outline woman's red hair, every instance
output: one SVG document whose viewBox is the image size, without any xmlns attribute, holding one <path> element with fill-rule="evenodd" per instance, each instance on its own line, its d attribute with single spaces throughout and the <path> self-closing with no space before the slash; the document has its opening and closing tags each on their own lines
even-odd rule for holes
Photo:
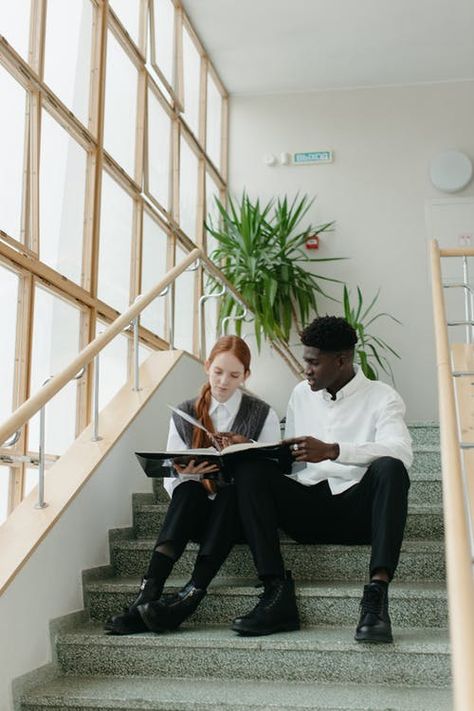
<svg viewBox="0 0 474 711">
<path fill-rule="evenodd" d="M 251 354 L 247 343 L 240 337 L 233 335 L 229 335 L 219 338 L 213 347 L 205 365 L 210 366 L 215 357 L 222 353 L 230 353 L 236 357 L 242 364 L 246 374 L 250 369 Z M 215 431 L 209 412 L 209 408 L 211 403 L 211 387 L 208 381 L 202 388 L 200 394 L 195 403 L 195 411 L 198 418 L 209 432 Z M 195 448 L 207 447 L 212 444 L 204 431 L 195 427 L 193 434 L 192 447 Z"/>
</svg>

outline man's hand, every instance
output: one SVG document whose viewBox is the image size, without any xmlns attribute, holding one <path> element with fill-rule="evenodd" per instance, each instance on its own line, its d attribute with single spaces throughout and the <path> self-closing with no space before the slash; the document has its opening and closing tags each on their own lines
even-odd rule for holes
<svg viewBox="0 0 474 711">
<path fill-rule="evenodd" d="M 335 460 L 339 455 L 339 445 L 335 443 L 330 444 L 310 436 L 303 436 L 284 440 L 283 444 L 289 444 L 293 458 L 297 461 L 303 461 L 316 463 L 326 460 Z"/>
</svg>

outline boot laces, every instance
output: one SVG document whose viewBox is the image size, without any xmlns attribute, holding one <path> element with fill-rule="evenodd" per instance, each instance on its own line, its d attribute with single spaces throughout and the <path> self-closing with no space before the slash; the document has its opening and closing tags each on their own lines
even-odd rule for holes
<svg viewBox="0 0 474 711">
<path fill-rule="evenodd" d="M 361 611 L 365 614 L 369 613 L 381 616 L 383 612 L 383 591 L 375 588 L 376 587 L 367 587 L 364 591 L 363 597 L 360 604 Z"/>
</svg>

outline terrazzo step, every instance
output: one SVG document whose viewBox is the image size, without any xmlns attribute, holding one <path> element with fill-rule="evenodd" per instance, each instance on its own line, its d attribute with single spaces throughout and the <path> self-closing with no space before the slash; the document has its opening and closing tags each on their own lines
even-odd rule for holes
<svg viewBox="0 0 474 711">
<path fill-rule="evenodd" d="M 23 697 L 20 711 L 38 711 L 43 708 L 52 711 L 88 711 L 95 709 L 106 711 L 291 711 L 298 709 L 307 711 L 452 711 L 451 692 L 447 689 L 392 687 L 361 685 L 338 685 L 274 681 L 192 679 L 143 677 L 137 678 L 61 677 L 44 686 L 39 686 Z"/>
<path fill-rule="evenodd" d="M 412 484 L 410 490 L 410 503 L 432 503 L 436 504 L 441 502 L 441 466 L 439 449 L 439 445 L 438 448 L 425 448 L 415 451 L 415 457 L 413 466 L 409 473 Z M 158 478 L 153 479 L 153 498 L 155 503 L 165 503 L 169 502 L 169 497 L 163 486 L 162 479 Z"/>
<path fill-rule="evenodd" d="M 287 567 L 293 572 L 295 579 L 314 581 L 365 581 L 368 574 L 370 546 L 318 545 L 299 544 L 285 539 L 281 544 L 283 556 Z M 426 581 L 439 582 L 445 579 L 444 547 L 442 541 L 418 540 L 405 540 L 402 546 L 399 566 L 396 575 L 397 581 Z M 141 576 L 148 564 L 156 539 L 111 538 L 111 562 L 117 574 L 125 576 Z M 220 570 L 224 577 L 237 577 L 254 578 L 255 572 L 249 548 L 245 545 L 239 545 L 234 548 Z M 174 575 L 189 576 L 193 568 L 198 548 L 197 544 L 190 543 L 175 566 Z"/>
<path fill-rule="evenodd" d="M 333 585 L 302 582 L 296 581 L 296 593 L 302 625 L 356 625 L 363 585 L 344 583 Z M 394 627 L 442 627 L 447 625 L 447 604 L 445 587 L 441 584 L 395 583 L 390 586 L 390 613 Z M 253 607 L 261 590 L 255 587 L 255 580 L 217 578 L 210 586 L 208 594 L 190 620 L 190 624 L 220 623 L 224 624 Z M 110 615 L 117 614 L 135 598 L 140 582 L 139 578 L 110 578 L 100 581 L 86 583 L 85 592 L 86 605 L 92 620 L 105 621 Z M 179 589 L 188 581 L 184 578 L 171 578 L 166 590 Z"/>
<path fill-rule="evenodd" d="M 434 447 L 439 447 L 440 443 L 440 437 L 439 424 L 434 422 L 416 422 L 407 424 L 412 438 L 413 446 L 415 449 L 419 446 Z"/>
<path fill-rule="evenodd" d="M 173 633 L 158 635 L 151 633 L 127 636 L 110 636 L 105 634 L 100 626 L 89 623 L 67 633 L 57 634 L 56 643 L 58 664 L 63 673 L 78 675 L 107 675 L 119 677 L 143 675 L 161 677 L 174 676 L 179 669 L 180 676 L 188 678 L 282 680 L 311 682 L 352 683 L 362 680 L 367 684 L 447 687 L 450 683 L 450 663 L 447 631 L 442 629 L 399 629 L 394 643 L 389 645 L 360 645 L 353 640 L 354 627 L 318 627 L 261 637 L 240 637 L 226 627 L 197 627 L 186 626 Z"/>
<path fill-rule="evenodd" d="M 444 533 L 442 506 L 435 504 L 414 504 L 410 503 L 405 533 L 405 538 L 418 539 L 439 539 L 443 537 Z M 135 495 L 133 499 L 133 525 L 136 536 L 142 538 L 157 537 L 165 516 L 168 507 L 167 503 L 146 503 L 148 495 Z"/>
<path fill-rule="evenodd" d="M 430 472 L 437 473 L 441 471 L 441 459 L 439 443 L 437 446 L 418 446 L 413 450 L 414 457 L 412 466 L 410 469 L 410 473 L 415 472 Z"/>
<path fill-rule="evenodd" d="M 410 505 L 415 504 L 432 504 L 442 506 L 442 484 L 440 472 L 414 472 L 410 471 L 410 478 L 411 484 L 409 492 L 409 501 Z"/>
</svg>

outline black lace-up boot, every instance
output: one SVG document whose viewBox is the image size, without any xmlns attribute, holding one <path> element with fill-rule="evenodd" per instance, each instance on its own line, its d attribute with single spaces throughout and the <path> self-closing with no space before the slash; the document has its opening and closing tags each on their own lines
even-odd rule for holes
<svg viewBox="0 0 474 711">
<path fill-rule="evenodd" d="M 373 581 L 364 587 L 363 596 L 360 605 L 361 613 L 359 623 L 356 629 L 355 638 L 356 641 L 381 643 L 391 643 L 393 640 L 391 626 L 391 622 L 388 610 L 388 598 L 387 585 L 381 585 Z"/>
<path fill-rule="evenodd" d="M 235 618 L 232 625 L 232 629 L 241 635 L 250 636 L 268 635 L 276 632 L 298 630 L 300 626 L 299 616 L 296 602 L 294 584 L 290 571 L 286 571 L 286 579 L 272 579 L 264 584 L 264 591 L 259 597 L 259 601 L 252 611 L 244 616 Z"/>
<path fill-rule="evenodd" d="M 132 603 L 127 607 L 125 607 L 122 615 L 116 615 L 109 618 L 104 625 L 104 629 L 111 634 L 124 635 L 137 633 L 147 631 L 147 628 L 137 611 L 138 606 L 159 598 L 162 592 L 163 584 L 158 582 L 153 578 L 143 578 L 139 590 L 138 594 Z"/>
<path fill-rule="evenodd" d="M 176 593 L 163 595 L 160 599 L 139 606 L 138 611 L 142 619 L 148 630 L 155 632 L 160 632 L 173 630 L 177 629 L 179 625 L 192 615 L 206 594 L 207 590 L 195 587 L 193 581 L 189 581 L 181 590 Z"/>
</svg>

